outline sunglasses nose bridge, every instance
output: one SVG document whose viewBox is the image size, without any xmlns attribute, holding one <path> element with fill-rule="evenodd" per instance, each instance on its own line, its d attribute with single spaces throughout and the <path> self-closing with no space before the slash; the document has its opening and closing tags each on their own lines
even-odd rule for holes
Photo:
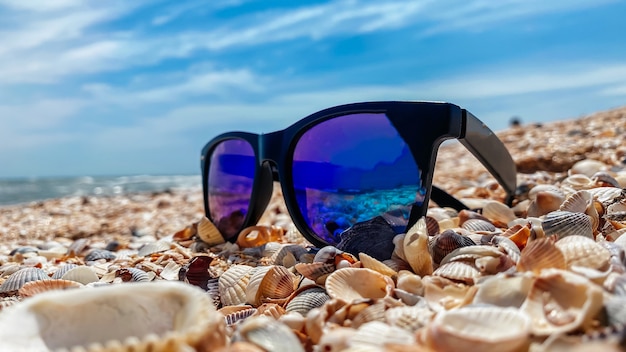
<svg viewBox="0 0 626 352">
<path fill-rule="evenodd" d="M 274 132 L 260 135 L 259 140 L 259 160 L 262 165 L 266 164 L 271 170 L 275 181 L 277 180 L 279 160 L 281 157 L 283 150 L 283 131 Z"/>
</svg>

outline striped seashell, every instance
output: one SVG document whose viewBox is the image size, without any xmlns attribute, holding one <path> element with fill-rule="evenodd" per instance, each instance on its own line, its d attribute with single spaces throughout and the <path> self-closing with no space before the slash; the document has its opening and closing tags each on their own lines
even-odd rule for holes
<svg viewBox="0 0 626 352">
<path fill-rule="evenodd" d="M 258 267 L 256 271 L 251 276 L 249 282 L 246 288 L 247 303 L 257 306 L 270 300 L 283 300 L 290 296 L 295 291 L 295 276 L 285 267 L 277 265 L 271 265 L 273 266 Z"/>
<path fill-rule="evenodd" d="M 305 248 L 299 245 L 293 244 L 283 244 L 280 248 L 271 255 L 270 259 L 270 263 L 277 265 L 281 265 L 289 268 L 293 266 L 300 261 L 300 257 L 308 252 Z"/>
<path fill-rule="evenodd" d="M 199 239 L 210 246 L 212 246 L 220 244 L 225 243 L 225 239 L 216 226 L 205 216 L 199 222 L 197 226 L 197 231 L 196 233 Z"/>
<path fill-rule="evenodd" d="M 460 234 L 453 230 L 446 230 L 434 237 L 433 241 L 429 244 L 429 248 L 434 263 L 440 264 L 444 257 L 451 253 L 455 250 L 462 247 L 475 245 L 474 241 L 470 238 L 461 234 Z"/>
<path fill-rule="evenodd" d="M 604 204 L 609 204 L 615 202 L 616 200 L 623 199 L 624 192 L 621 188 L 611 187 L 597 187 L 586 190 L 593 195 L 594 199 Z"/>
<path fill-rule="evenodd" d="M 87 238 L 82 238 L 75 240 L 68 248 L 67 255 L 80 255 L 82 254 L 84 250 L 88 248 L 88 243 L 89 243 Z"/>
<path fill-rule="evenodd" d="M 381 351 L 387 350 L 386 346 L 392 346 L 396 345 L 405 346 L 411 346 L 416 344 L 416 339 L 415 335 L 408 331 L 399 327 L 389 325 L 380 321 L 371 321 L 360 326 L 350 338 L 350 349 L 345 349 L 350 351 L 357 350 Z"/>
<path fill-rule="evenodd" d="M 223 274 L 219 276 L 219 281 L 218 281 L 220 297 L 223 306 L 236 305 L 240 305 L 245 304 L 247 300 L 246 293 L 246 287 L 250 279 L 251 274 L 257 269 L 246 265 L 233 265 L 226 270 Z"/>
<path fill-rule="evenodd" d="M 429 236 L 433 236 L 439 233 L 440 229 L 438 220 L 433 217 L 429 216 L 425 216 L 425 219 Z"/>
<path fill-rule="evenodd" d="M 225 306 L 218 310 L 223 315 L 227 326 L 233 326 L 242 322 L 256 313 L 257 309 L 249 305 L 234 305 L 230 306 Z"/>
<path fill-rule="evenodd" d="M 495 235 L 490 239 L 489 243 L 505 253 L 514 263 L 518 263 L 520 257 L 521 251 L 513 241 L 506 237 L 498 235 Z"/>
<path fill-rule="evenodd" d="M 400 307 L 393 307 L 388 309 L 385 313 L 385 320 L 388 324 L 402 328 L 410 332 L 414 332 L 423 327 L 428 325 L 433 318 L 435 314 L 433 311 L 423 306 L 402 306 Z"/>
<path fill-rule="evenodd" d="M 422 216 L 407 232 L 403 239 L 403 251 L 404 259 L 410 266 L 413 272 L 421 276 L 431 274 L 433 270 L 433 261 L 432 256 L 429 250 L 429 237 L 425 220 Z M 440 238 L 441 235 L 435 236 Z"/>
<path fill-rule="evenodd" d="M 116 349 L 122 351 L 189 351 L 198 346 L 209 346 L 217 350 L 226 344 L 226 328 L 223 317 L 215 311 L 204 292 L 187 284 L 161 281 L 126 285 L 111 285 L 92 290 L 87 294 L 82 290 L 51 291 L 28 299 L 13 308 L 0 314 L 0 351 L 51 351 L 99 351 Z"/>
<path fill-rule="evenodd" d="M 57 269 L 54 273 L 51 278 L 54 279 L 61 279 L 62 276 L 68 271 L 76 267 L 78 267 L 78 265 L 73 263 L 66 263 L 68 264 L 64 264 Z"/>
<path fill-rule="evenodd" d="M 220 309 L 221 303 L 221 302 L 219 290 L 219 278 L 212 278 L 208 280 L 207 285 L 207 293 L 211 298 L 215 307 Z"/>
<path fill-rule="evenodd" d="M 326 292 L 324 288 L 319 286 L 304 286 L 299 289 L 290 297 L 285 306 L 286 312 L 295 312 L 301 314 L 302 316 L 306 316 L 310 310 L 320 307 L 331 298 Z"/>
<path fill-rule="evenodd" d="M 581 266 L 603 271 L 607 269 L 610 262 L 611 254 L 608 249 L 599 244 L 592 239 L 582 236 L 568 236 L 556 242 L 555 246 L 562 252 L 565 258 L 568 268 L 575 266 Z"/>
<path fill-rule="evenodd" d="M 265 351 L 282 351 L 305 352 L 297 337 L 290 328 L 272 318 L 265 316 L 256 316 L 247 319 L 241 324 L 237 328 L 236 334 L 240 337 L 242 341 L 251 343 L 261 348 Z"/>
<path fill-rule="evenodd" d="M 0 267 L 0 277 L 7 277 L 12 274 L 21 269 L 23 268 L 20 264 L 12 262 L 8 262 L 10 263 L 6 263 L 1 266 Z"/>
<path fill-rule="evenodd" d="M 61 277 L 61 279 L 66 280 L 74 281 L 86 285 L 93 282 L 97 282 L 99 279 L 95 272 L 89 267 L 85 266 L 78 266 L 71 269 L 64 273 Z"/>
<path fill-rule="evenodd" d="M 147 243 L 140 247 L 138 251 L 137 255 L 141 257 L 145 257 L 155 253 L 158 253 L 166 251 L 170 249 L 171 248 L 171 244 L 165 241 L 156 241 L 158 242 L 153 242 Z"/>
<path fill-rule="evenodd" d="M 152 280 L 148 273 L 140 269 L 134 268 L 120 268 L 115 271 L 115 277 L 121 278 L 123 282 L 147 282 Z"/>
<path fill-rule="evenodd" d="M 386 304 L 383 300 L 379 300 L 371 304 L 359 311 L 351 320 L 350 327 L 358 329 L 361 326 L 366 323 L 374 321 L 384 321 L 385 317 Z"/>
<path fill-rule="evenodd" d="M 590 217 L 592 225 L 591 226 L 594 231 L 597 229 L 600 222 L 600 216 L 596 206 L 596 202 L 593 197 L 591 193 L 585 190 L 581 190 L 569 196 L 564 202 L 561 206 L 559 210 L 564 211 L 577 212 L 586 214 Z M 600 207 L 603 206 L 598 202 L 597 202 Z"/>
<path fill-rule="evenodd" d="M 567 264 L 564 254 L 555 246 L 553 238 L 544 238 L 533 241 L 531 241 L 527 247 L 522 250 L 520 259 L 517 265 L 517 270 L 521 272 L 526 271 L 531 271 L 536 274 L 538 274 L 543 270 L 548 268 L 561 269 L 567 269 Z"/>
<path fill-rule="evenodd" d="M 293 267 L 296 271 L 305 277 L 314 281 L 318 280 L 321 276 L 327 275 L 335 271 L 335 267 L 334 263 L 313 262 L 311 263 L 298 263 Z"/>
<path fill-rule="evenodd" d="M 109 261 L 115 259 L 116 257 L 115 253 L 112 252 L 107 250 L 101 249 L 92 249 L 85 257 L 85 261 L 87 262 L 99 260 L 104 259 L 102 260 Z"/>
<path fill-rule="evenodd" d="M 513 210 L 504 204 L 496 201 L 489 201 L 483 206 L 482 210 L 482 214 L 496 225 L 500 227 L 506 227 L 509 223 L 517 218 Z"/>
<path fill-rule="evenodd" d="M 471 285 L 474 283 L 477 278 L 481 276 L 480 271 L 473 265 L 460 261 L 453 261 L 440 266 L 433 272 L 433 276 L 438 276 L 452 280 L 458 282 L 462 282 Z"/>
<path fill-rule="evenodd" d="M 488 276 L 485 280 L 481 280 L 476 293 L 472 302 L 474 304 L 486 304 L 503 307 L 520 307 L 525 300 L 533 282 L 533 278 L 525 275 L 515 276 L 499 275 Z"/>
<path fill-rule="evenodd" d="M 569 236 L 581 236 L 593 239 L 593 231 L 591 218 L 587 215 L 583 213 L 576 213 L 564 211 L 555 211 L 547 214 L 542 222 L 542 228 L 546 236 L 556 236 L 559 240 Z"/>
<path fill-rule="evenodd" d="M 46 272 L 38 268 L 28 267 L 19 270 L 9 276 L 0 286 L 0 293 L 6 294 L 13 292 L 17 292 L 25 283 L 33 281 L 45 280 L 50 279 L 46 273 Z"/>
<path fill-rule="evenodd" d="M 382 298 L 388 295 L 395 286 L 391 278 L 369 269 L 363 268 L 344 268 L 331 273 L 326 280 L 326 291 L 330 297 L 342 300 L 346 302 L 350 302 L 360 299 L 371 299 Z"/>
<path fill-rule="evenodd" d="M 395 277 L 397 274 L 397 272 L 382 262 L 364 253 L 359 253 L 359 257 L 362 267 L 370 269 L 378 272 L 384 275 L 391 277 Z"/>
<path fill-rule="evenodd" d="M 427 335 L 433 349 L 439 351 L 493 351 L 510 352 L 522 350 L 530 336 L 531 321 L 526 315 L 514 308 L 491 306 L 469 306 L 439 313 L 428 327 Z"/>
<path fill-rule="evenodd" d="M 18 293 L 20 297 L 24 298 L 31 297 L 37 294 L 49 291 L 56 290 L 62 290 L 78 288 L 85 286 L 73 281 L 58 279 L 52 279 L 48 280 L 31 281 L 26 283 L 19 289 Z"/>
<path fill-rule="evenodd" d="M 496 231 L 496 227 L 490 222 L 486 220 L 478 219 L 470 219 L 466 221 L 461 225 L 462 228 L 471 232 L 492 232 Z"/>
</svg>

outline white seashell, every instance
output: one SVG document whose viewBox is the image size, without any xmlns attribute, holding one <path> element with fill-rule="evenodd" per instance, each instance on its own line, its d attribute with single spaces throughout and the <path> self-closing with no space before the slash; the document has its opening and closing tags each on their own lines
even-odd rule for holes
<svg viewBox="0 0 626 352">
<path fill-rule="evenodd" d="M 210 246 L 221 244 L 225 242 L 224 238 L 215 225 L 206 217 L 202 217 L 197 226 L 197 235 L 202 241 L 206 243 Z"/>
<path fill-rule="evenodd" d="M 434 349 L 441 351 L 518 351 L 526 344 L 529 337 L 530 319 L 524 314 L 513 308 L 505 308 L 493 306 L 481 307 L 483 306 L 473 307 L 468 306 L 453 310 L 442 312 L 437 315 L 428 329 L 428 340 Z"/>
<path fill-rule="evenodd" d="M 591 177 L 594 174 L 599 171 L 606 170 L 608 166 L 604 163 L 600 161 L 592 159 L 585 159 L 575 163 L 568 171 L 570 175 L 581 174 Z"/>
<path fill-rule="evenodd" d="M 462 282 L 469 284 L 473 284 L 477 278 L 481 275 L 480 271 L 473 265 L 469 264 L 465 262 L 457 261 L 453 261 L 442 265 L 433 272 L 433 276 L 438 276 L 446 278 L 452 280 Z"/>
<path fill-rule="evenodd" d="M 173 261 L 170 261 L 163 269 L 160 273 L 159 276 L 165 280 L 174 281 L 179 279 L 179 273 L 182 266 Z"/>
<path fill-rule="evenodd" d="M 246 288 L 250 279 L 251 274 L 254 272 L 255 268 L 247 265 L 233 265 L 219 277 L 219 290 L 221 302 L 224 306 L 245 304 L 247 300 L 246 293 Z"/>
<path fill-rule="evenodd" d="M 496 201 L 489 201 L 483 206 L 482 213 L 485 217 L 489 219 L 498 225 L 505 225 L 517 218 L 513 210 L 504 204 Z"/>
<path fill-rule="evenodd" d="M 86 266 L 78 266 L 71 269 L 61 276 L 61 279 L 73 281 L 81 283 L 85 285 L 94 282 L 98 281 L 99 279 L 95 272 L 90 268 Z"/>
<path fill-rule="evenodd" d="M 608 268 L 611 256 L 610 251 L 590 238 L 580 236 L 568 236 L 556 242 L 555 246 L 563 253 L 568 267 L 579 266 L 586 267 L 602 271 Z"/>
<path fill-rule="evenodd" d="M 266 351 L 287 352 L 304 352 L 303 348 L 295 334 L 285 325 L 280 323 L 274 319 L 264 316 L 259 316 L 247 319 L 237 328 L 237 333 L 243 341 L 252 343 L 260 347 Z"/>
<path fill-rule="evenodd" d="M 127 285 L 113 285 L 91 290 L 88 295 L 82 290 L 53 291 L 40 294 L 8 309 L 0 315 L 0 350 L 7 351 L 27 350 L 31 351 L 68 350 L 96 351 L 105 346 L 118 346 L 119 350 L 156 351 L 189 350 L 200 344 L 218 349 L 226 344 L 226 334 L 223 316 L 217 313 L 203 291 L 189 285 L 175 282 L 156 282 Z"/>
<path fill-rule="evenodd" d="M 166 251 L 170 249 L 172 245 L 168 242 L 164 241 L 160 241 L 147 243 L 142 246 L 138 251 L 137 255 L 143 257 L 148 256 L 152 254 Z"/>
<path fill-rule="evenodd" d="M 359 253 L 359 259 L 361 262 L 362 267 L 370 269 L 378 272 L 384 275 L 391 277 L 395 277 L 397 274 L 397 272 L 382 262 L 370 256 L 365 253 Z"/>
<path fill-rule="evenodd" d="M 460 307 L 471 303 L 478 287 L 461 284 L 456 284 L 449 280 L 439 277 L 433 276 L 423 278 L 424 288 L 424 298 L 430 309 L 436 312 L 440 312 L 444 310 L 448 310 Z"/>
<path fill-rule="evenodd" d="M 430 323 L 435 314 L 433 311 L 423 306 L 402 306 L 400 307 L 393 307 L 386 310 L 385 315 L 385 320 L 388 324 L 402 328 L 411 332 L 414 332 Z"/>
<path fill-rule="evenodd" d="M 525 300 L 532 284 L 532 278 L 528 276 L 518 276 L 510 277 L 498 275 L 488 277 L 478 285 L 478 289 L 473 301 L 474 304 L 487 304 L 504 307 L 520 307 Z"/>
<path fill-rule="evenodd" d="M 349 346 L 354 348 L 359 346 L 383 348 L 387 345 L 393 344 L 398 345 L 414 345 L 416 341 L 414 334 L 402 328 L 396 326 L 392 326 L 379 321 L 372 321 L 364 324 L 359 327 L 354 335 L 349 339 Z"/>
<path fill-rule="evenodd" d="M 340 299 L 347 302 L 351 302 L 358 299 L 369 298 L 375 299 L 387 296 L 394 287 L 393 281 L 388 277 L 370 269 L 362 268 L 344 268 L 336 271 L 329 275 L 326 281 L 326 288 L 328 295 L 332 298 Z"/>
<path fill-rule="evenodd" d="M 421 276 L 426 275 L 430 275 L 433 271 L 433 261 L 430 253 L 428 249 L 428 241 L 429 237 L 425 220 L 422 216 L 412 228 L 408 230 L 403 240 L 403 252 L 405 260 L 410 265 L 413 270 L 413 272 Z"/>
</svg>

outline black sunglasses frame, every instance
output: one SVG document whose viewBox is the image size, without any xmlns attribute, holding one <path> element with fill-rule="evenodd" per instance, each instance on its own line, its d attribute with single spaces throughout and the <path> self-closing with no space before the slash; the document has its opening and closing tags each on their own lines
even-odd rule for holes
<svg viewBox="0 0 626 352">
<path fill-rule="evenodd" d="M 511 205 L 516 187 L 516 168 L 513 160 L 505 146 L 489 128 L 468 111 L 450 103 L 430 102 L 380 101 L 348 104 L 328 108 L 310 115 L 282 130 L 265 134 L 259 134 L 244 132 L 230 132 L 219 135 L 211 140 L 202 148 L 201 157 L 202 182 L 205 214 L 211 221 L 208 199 L 208 174 L 211 153 L 219 143 L 231 139 L 245 140 L 252 146 L 256 160 L 252 191 L 249 207 L 241 229 L 256 224 L 269 203 L 273 189 L 273 181 L 279 180 L 287 208 L 298 230 L 309 242 L 319 247 L 329 245 L 315 234 L 306 223 L 300 211 L 296 200 L 292 177 L 292 156 L 299 138 L 309 129 L 321 122 L 341 116 L 362 113 L 384 113 L 407 144 L 421 172 L 421 183 L 426 190 L 422 205 L 413 205 L 408 221 L 407 229 L 416 223 L 419 218 L 425 215 L 431 197 L 439 206 L 450 206 L 459 210 L 468 208 L 453 197 L 432 185 L 432 180 L 438 148 L 441 143 L 448 139 L 458 139 L 485 167 L 499 183 L 507 194 L 506 203 Z M 229 241 L 235 241 L 237 236 L 233 236 Z"/>
</svg>

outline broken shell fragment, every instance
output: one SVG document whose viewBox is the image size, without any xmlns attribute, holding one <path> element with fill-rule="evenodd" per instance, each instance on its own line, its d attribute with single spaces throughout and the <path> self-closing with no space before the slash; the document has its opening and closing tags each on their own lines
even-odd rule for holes
<svg viewBox="0 0 626 352">
<path fill-rule="evenodd" d="M 205 215 L 199 222 L 197 226 L 197 235 L 202 241 L 206 243 L 210 246 L 221 244 L 225 242 L 225 240 L 223 236 L 215 225 Z"/>
</svg>

